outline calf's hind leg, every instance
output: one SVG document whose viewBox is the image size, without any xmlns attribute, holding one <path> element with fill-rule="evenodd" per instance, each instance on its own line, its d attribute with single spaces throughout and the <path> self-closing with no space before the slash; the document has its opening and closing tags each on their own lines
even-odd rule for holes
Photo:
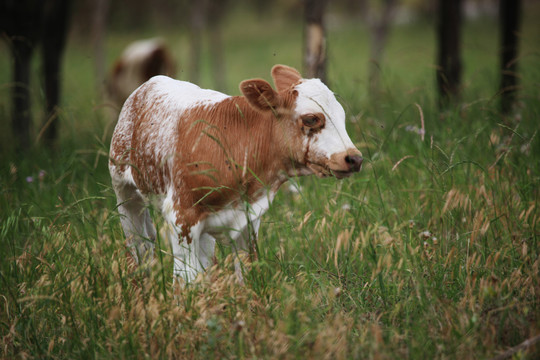
<svg viewBox="0 0 540 360">
<path fill-rule="evenodd" d="M 118 209 L 121 215 L 121 223 L 125 234 L 128 247 L 134 260 L 139 264 L 153 257 L 154 243 L 156 236 L 156 231 L 142 195 L 134 185 L 125 183 L 117 184 L 112 183 L 117 197 Z"/>
</svg>

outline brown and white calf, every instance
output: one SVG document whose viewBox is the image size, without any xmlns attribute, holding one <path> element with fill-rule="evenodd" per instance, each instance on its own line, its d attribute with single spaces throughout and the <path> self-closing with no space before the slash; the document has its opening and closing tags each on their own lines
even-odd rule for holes
<svg viewBox="0 0 540 360">
<path fill-rule="evenodd" d="M 120 108 L 130 94 L 142 84 L 154 76 L 159 75 L 163 75 L 174 76 L 176 71 L 175 63 L 171 52 L 163 40 L 158 38 L 153 38 L 149 39 L 134 41 L 126 48 L 115 62 L 107 82 L 109 95 L 116 105 Z"/>
<path fill-rule="evenodd" d="M 330 90 L 318 79 L 303 79 L 295 69 L 277 64 L 271 71 L 276 90 L 265 80 L 257 79 L 247 80 L 240 83 L 241 96 L 230 96 L 163 76 L 156 76 L 138 88 L 128 99 L 124 105 L 112 138 L 109 167 L 125 234 L 133 256 L 140 263 L 144 258 L 152 255 L 156 233 L 147 208 L 148 201 L 161 211 L 167 223 L 174 257 L 174 274 L 189 281 L 211 264 L 216 240 L 223 236 L 233 241 L 237 250 L 247 250 L 250 233 L 257 234 L 261 217 L 269 207 L 277 190 L 289 177 L 314 174 L 320 177 L 332 176 L 343 178 L 361 170 L 362 160 L 361 153 L 353 144 L 345 130 L 345 112 Z"/>
</svg>

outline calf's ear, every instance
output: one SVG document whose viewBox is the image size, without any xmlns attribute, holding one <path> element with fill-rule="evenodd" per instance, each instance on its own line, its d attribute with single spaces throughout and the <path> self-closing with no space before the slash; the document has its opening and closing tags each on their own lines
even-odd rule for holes
<svg viewBox="0 0 540 360">
<path fill-rule="evenodd" d="M 280 105 L 281 101 L 279 95 L 271 86 L 267 81 L 260 79 L 254 79 L 250 80 L 246 80 L 240 83 L 240 90 L 254 109 L 261 111 L 267 111 L 276 110 Z"/>
<path fill-rule="evenodd" d="M 277 90 L 281 92 L 281 91 L 289 89 L 290 87 L 299 83 L 302 78 L 301 74 L 295 69 L 291 67 L 284 65 L 276 65 L 272 68 L 271 73 L 272 77 Z"/>
</svg>

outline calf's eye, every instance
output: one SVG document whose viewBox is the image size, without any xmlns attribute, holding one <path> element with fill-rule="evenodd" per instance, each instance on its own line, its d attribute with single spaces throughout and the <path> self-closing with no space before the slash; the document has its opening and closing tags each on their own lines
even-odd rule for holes
<svg viewBox="0 0 540 360">
<path fill-rule="evenodd" d="M 307 127 L 316 129 L 317 128 L 321 128 L 324 124 L 324 116 L 316 114 L 308 114 L 306 115 L 301 116 L 302 124 Z"/>
</svg>

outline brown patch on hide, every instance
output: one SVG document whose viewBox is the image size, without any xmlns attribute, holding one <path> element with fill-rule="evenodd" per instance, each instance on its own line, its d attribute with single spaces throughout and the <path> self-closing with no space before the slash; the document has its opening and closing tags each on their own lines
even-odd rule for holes
<svg viewBox="0 0 540 360">
<path fill-rule="evenodd" d="M 179 235 L 179 243 L 182 243 L 184 238 L 185 239 L 186 239 L 187 244 L 191 244 L 192 243 L 192 239 L 190 233 L 191 227 L 186 224 L 182 224 L 181 227 L 181 231 Z"/>
<path fill-rule="evenodd" d="M 182 175 L 179 198 L 182 203 L 179 208 L 187 208 L 200 205 L 206 208 L 219 209 L 235 198 L 245 195 L 249 197 L 271 181 L 280 166 L 280 149 L 273 134 L 276 120 L 270 112 L 256 112 L 243 97 L 233 97 L 211 107 L 196 107 L 183 114 L 178 124 L 179 136 L 175 147 L 176 153 L 181 154 L 182 161 L 174 161 L 172 173 Z"/>
<path fill-rule="evenodd" d="M 177 192 L 175 210 L 194 224 L 210 212 L 219 210 L 229 203 L 244 200 L 253 201 L 264 187 L 271 186 L 276 190 L 282 184 L 280 173 L 293 166 L 291 146 L 294 141 L 301 148 L 301 143 L 295 135 L 296 122 L 291 118 L 297 94 L 292 91 L 277 94 L 280 107 L 267 111 L 259 111 L 249 104 L 245 97 L 231 97 L 211 106 L 198 106 L 182 114 L 178 122 L 178 136 L 175 149 L 181 160 L 173 163 L 172 174 L 183 174 L 174 180 L 181 184 L 175 188 Z"/>
</svg>

